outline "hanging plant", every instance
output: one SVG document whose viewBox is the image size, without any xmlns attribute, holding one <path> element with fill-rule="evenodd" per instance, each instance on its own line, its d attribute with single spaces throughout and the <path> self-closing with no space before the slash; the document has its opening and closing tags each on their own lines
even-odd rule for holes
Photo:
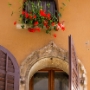
<svg viewBox="0 0 90 90">
<path fill-rule="evenodd" d="M 65 31 L 63 30 L 65 30 L 64 22 L 59 22 L 59 18 L 61 17 L 61 13 L 58 13 L 58 11 L 57 11 L 57 15 L 53 14 L 49 11 L 47 11 L 43 9 L 41 4 L 39 3 L 42 1 L 38 0 L 36 1 L 38 1 L 36 5 L 33 1 L 34 0 L 30 1 L 32 0 L 24 0 L 23 5 L 24 6 L 22 7 L 27 6 L 28 2 L 30 3 L 31 7 L 32 8 L 28 11 L 27 11 L 24 9 L 20 15 L 20 18 L 21 22 L 20 20 L 21 26 L 22 29 L 27 28 L 28 31 L 31 32 L 36 32 L 36 31 L 40 32 L 42 30 L 46 30 L 44 31 L 48 34 L 51 34 L 52 30 L 56 31 L 61 30 Z M 48 3 L 47 5 L 49 9 L 50 5 L 50 4 Z M 14 25 L 17 25 L 17 23 L 15 20 Z M 56 37 L 56 34 L 52 35 L 55 37 Z M 64 3 L 61 4 L 66 5 Z M 11 4 L 10 5 L 11 7 Z"/>
</svg>

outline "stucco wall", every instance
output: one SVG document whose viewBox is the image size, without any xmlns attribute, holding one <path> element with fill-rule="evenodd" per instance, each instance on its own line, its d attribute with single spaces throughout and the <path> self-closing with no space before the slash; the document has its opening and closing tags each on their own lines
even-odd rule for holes
<svg viewBox="0 0 90 90">
<path fill-rule="evenodd" d="M 63 12 L 62 10 L 62 16 L 61 20 L 63 20 L 65 21 L 65 25 L 66 29 L 65 31 L 61 31 L 55 32 L 57 34 L 57 38 L 55 38 L 51 35 L 45 34 L 44 32 L 36 33 L 30 33 L 26 30 L 20 30 L 16 29 L 16 28 L 13 23 L 14 21 L 18 20 L 19 15 L 20 14 L 16 13 L 12 16 L 10 16 L 11 14 L 11 10 L 8 6 L 8 2 L 11 2 L 13 4 L 13 8 L 12 9 L 16 12 L 20 5 L 21 4 L 17 2 L 21 0 L 2 0 L 0 3 L 0 45 L 4 46 L 6 48 L 14 55 L 17 60 L 18 64 L 20 65 L 21 62 L 32 52 L 36 50 L 41 48 L 46 45 L 52 40 L 57 44 L 57 46 L 62 48 L 66 50 L 68 50 L 68 35 L 70 35 L 70 33 L 73 37 L 75 45 L 78 58 L 79 58 L 84 65 L 86 69 L 87 73 L 88 81 L 88 90 L 90 89 L 90 59 L 90 50 L 87 49 L 90 49 L 90 45 L 89 44 L 85 44 L 89 39 L 90 41 L 90 13 L 89 9 L 90 5 L 90 1 L 88 0 L 70 0 L 70 2 L 64 1 L 68 4 L 67 5 L 64 10 Z M 60 2 L 62 1 L 57 0 Z M 61 0 L 63 1 L 65 0 Z"/>
</svg>

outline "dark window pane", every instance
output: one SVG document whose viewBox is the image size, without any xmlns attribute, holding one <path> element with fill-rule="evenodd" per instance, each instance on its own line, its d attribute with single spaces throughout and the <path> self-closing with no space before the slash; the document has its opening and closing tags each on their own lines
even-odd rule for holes
<svg viewBox="0 0 90 90">
<path fill-rule="evenodd" d="M 43 9 L 46 10 L 47 13 L 48 11 L 55 15 L 56 7 L 55 1 L 53 0 L 41 0 L 41 3 L 40 3 Z M 31 1 L 33 1 L 33 3 L 37 5 L 38 1 L 36 0 L 31 0 L 29 1 L 27 2 L 29 3 L 23 3 L 25 4 L 23 8 L 23 10 L 28 11 L 26 12 L 30 12 L 31 8 Z M 48 5 L 49 4 L 51 5 Z"/>
<path fill-rule="evenodd" d="M 68 81 L 68 75 L 66 73 L 62 72 L 55 72 L 54 79 L 55 77 L 55 90 L 69 90 Z"/>
<path fill-rule="evenodd" d="M 48 72 L 44 72 L 42 73 L 40 72 L 39 74 L 39 72 L 35 74 L 34 77 L 34 90 L 48 90 Z"/>
</svg>

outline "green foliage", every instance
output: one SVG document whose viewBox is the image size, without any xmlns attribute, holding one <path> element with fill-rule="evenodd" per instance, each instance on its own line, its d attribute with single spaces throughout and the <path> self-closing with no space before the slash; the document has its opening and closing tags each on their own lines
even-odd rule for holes
<svg viewBox="0 0 90 90">
<path fill-rule="evenodd" d="M 12 6 L 12 4 L 8 2 L 8 6 Z"/>
</svg>

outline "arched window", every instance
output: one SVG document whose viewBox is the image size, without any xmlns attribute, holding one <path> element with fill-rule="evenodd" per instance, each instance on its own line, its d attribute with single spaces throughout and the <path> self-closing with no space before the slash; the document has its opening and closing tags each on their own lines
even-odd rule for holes
<svg viewBox="0 0 90 90">
<path fill-rule="evenodd" d="M 19 67 L 16 61 L 16 60 L 10 52 L 4 48 L 5 47 L 0 46 L 0 90 L 19 90 L 19 75 L 20 75 L 19 71 Z"/>
</svg>

